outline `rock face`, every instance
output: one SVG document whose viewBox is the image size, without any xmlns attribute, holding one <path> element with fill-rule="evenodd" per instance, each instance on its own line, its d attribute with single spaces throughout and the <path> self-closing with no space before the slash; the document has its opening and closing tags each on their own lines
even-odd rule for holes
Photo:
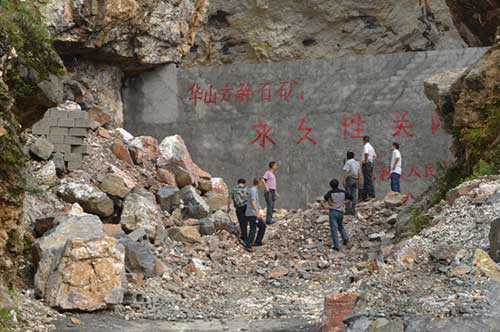
<svg viewBox="0 0 500 332">
<path fill-rule="evenodd" d="M 35 289 L 39 294 L 44 295 L 50 291 L 48 282 L 51 274 L 57 267 L 67 241 L 75 239 L 88 240 L 102 238 L 104 235 L 102 224 L 100 220 L 97 216 L 89 214 L 83 214 L 79 215 L 71 214 L 55 218 L 54 222 L 57 226 L 36 241 L 34 247 L 33 259 L 37 270 L 34 279 Z"/>
<path fill-rule="evenodd" d="M 247 62 L 273 62 L 293 59 L 322 58 L 356 54 L 375 54 L 422 50 L 460 48 L 465 46 L 452 21 L 449 10 L 444 0 L 431 1 L 427 0 L 417 1 L 406 0 L 360 1 L 349 0 L 304 2 L 288 0 L 284 1 L 258 1 L 244 2 L 237 0 L 212 0 L 209 6 L 207 20 L 198 34 L 192 52 L 188 57 L 192 63 L 203 64 Z"/>
<path fill-rule="evenodd" d="M 193 218 L 200 219 L 208 217 L 209 211 L 210 213 L 210 208 L 205 200 L 197 193 L 195 188 L 191 186 L 187 186 L 182 189 L 179 194 L 184 203 L 183 214 L 186 218 Z"/>
<path fill-rule="evenodd" d="M 154 195 L 144 190 L 136 190 L 127 195 L 125 199 L 121 216 L 120 223 L 126 231 L 131 232 L 139 228 L 144 228 L 150 239 L 155 239 L 156 226 L 162 222 L 162 212 L 156 203 Z"/>
<path fill-rule="evenodd" d="M 179 189 L 176 187 L 167 185 L 160 188 L 156 194 L 157 200 L 162 210 L 168 211 L 170 213 L 176 208 L 180 205 Z"/>
<path fill-rule="evenodd" d="M 46 300 L 50 306 L 66 310 L 77 310 L 92 311 L 105 308 L 109 305 L 121 303 L 126 288 L 125 269 L 125 252 L 123 246 L 116 240 L 110 237 L 104 237 L 99 239 L 86 240 L 76 239 L 68 241 L 63 250 L 62 256 L 56 268 L 50 274 L 47 287 Z"/>
<path fill-rule="evenodd" d="M 123 239 L 119 241 L 124 245 L 125 249 L 125 259 L 126 267 L 128 272 L 141 273 L 146 277 L 152 277 L 155 272 L 155 256 L 153 252 L 147 244 L 140 243 L 129 239 Z"/>
<path fill-rule="evenodd" d="M 155 65 L 170 62 L 178 62 L 189 49 L 198 27 L 203 19 L 208 1 L 202 0 L 177 1 L 169 0 L 115 0 L 103 2 L 62 0 L 51 0 L 44 3 L 40 8 L 49 27 L 55 35 L 55 44 L 58 51 L 64 55 L 78 55 L 82 54 L 92 56 L 105 55 L 108 61 L 113 61 L 128 71 L 143 70 Z"/>
<path fill-rule="evenodd" d="M 490 255 L 495 262 L 500 263 L 500 218 L 498 218 L 493 221 L 492 221 L 490 229 L 489 237 L 490 247 Z"/>
<path fill-rule="evenodd" d="M 107 217 L 112 215 L 114 211 L 114 205 L 112 200 L 103 192 L 94 186 L 84 183 L 71 182 L 60 185 L 57 189 L 58 195 L 65 201 L 71 203 L 77 203 L 82 206 L 85 212 L 89 213 L 96 214 L 102 217 Z"/>
</svg>

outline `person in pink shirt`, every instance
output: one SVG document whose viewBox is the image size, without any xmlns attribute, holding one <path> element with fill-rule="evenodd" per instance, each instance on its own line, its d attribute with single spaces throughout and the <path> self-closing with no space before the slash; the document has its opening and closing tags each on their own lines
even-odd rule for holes
<svg viewBox="0 0 500 332">
<path fill-rule="evenodd" d="M 273 217 L 274 208 L 277 195 L 276 191 L 277 187 L 276 180 L 276 176 L 275 174 L 279 167 L 277 162 L 273 161 L 269 163 L 269 168 L 265 173 L 263 177 L 265 183 L 265 187 L 266 187 L 264 196 L 265 198 L 267 210 L 266 215 L 266 224 L 274 224 Z"/>
</svg>

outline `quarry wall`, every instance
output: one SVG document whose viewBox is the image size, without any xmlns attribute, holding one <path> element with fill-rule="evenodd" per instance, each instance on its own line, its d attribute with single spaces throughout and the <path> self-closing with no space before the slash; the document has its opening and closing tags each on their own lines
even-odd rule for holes
<svg viewBox="0 0 500 332">
<path fill-rule="evenodd" d="M 452 161 L 451 138 L 444 130 L 431 102 L 426 99 L 423 90 L 423 81 L 434 74 L 451 69 L 467 67 L 478 60 L 486 49 L 470 48 L 464 49 L 369 56 L 350 56 L 324 60 L 311 60 L 264 64 L 242 64 L 184 69 L 171 65 L 127 79 L 123 91 L 125 128 L 135 135 L 153 135 L 160 139 L 171 134 L 179 134 L 184 138 L 195 161 L 216 176 L 222 176 L 230 183 L 241 177 L 249 179 L 263 174 L 269 161 L 276 160 L 282 164 L 278 175 L 279 207 L 300 207 L 328 190 L 328 182 L 333 177 L 340 177 L 346 150 L 354 151 L 358 160 L 361 156 L 363 135 L 369 135 L 378 155 L 375 172 L 377 195 L 384 195 L 389 189 L 390 144 L 394 141 L 400 142 L 403 162 L 402 191 L 416 196 L 427 188 L 441 167 Z"/>
</svg>

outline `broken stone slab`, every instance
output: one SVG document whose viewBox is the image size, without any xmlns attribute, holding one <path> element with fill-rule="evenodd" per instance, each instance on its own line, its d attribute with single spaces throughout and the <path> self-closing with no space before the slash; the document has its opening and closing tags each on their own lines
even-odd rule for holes
<svg viewBox="0 0 500 332">
<path fill-rule="evenodd" d="M 156 196 L 157 201 L 161 208 L 161 209 L 170 213 L 176 208 L 180 205 L 180 195 L 179 190 L 176 186 L 165 185 L 160 188 L 157 193 Z"/>
<path fill-rule="evenodd" d="M 140 228 L 135 230 L 126 236 L 133 241 L 143 241 L 148 239 L 148 237 L 145 229 L 144 228 Z"/>
<path fill-rule="evenodd" d="M 54 151 L 54 145 L 45 138 L 44 137 L 40 137 L 35 140 L 35 141 L 30 147 L 30 152 L 37 157 L 44 160 L 48 160 Z"/>
<path fill-rule="evenodd" d="M 384 199 L 385 206 L 389 208 L 394 208 L 399 207 L 403 205 L 407 202 L 409 197 L 406 195 L 396 192 L 388 192 Z"/>
<path fill-rule="evenodd" d="M 125 266 L 125 249 L 117 240 L 110 237 L 105 236 L 100 238 L 87 240 L 77 239 L 68 240 L 62 251 L 62 255 L 58 263 L 50 273 L 45 296 L 48 305 L 65 310 L 93 311 L 106 308 L 108 305 L 121 304 L 126 289 Z"/>
<path fill-rule="evenodd" d="M 179 194 L 184 204 L 184 208 L 182 210 L 184 217 L 189 218 L 193 218 L 200 219 L 208 217 L 210 210 L 209 206 L 203 198 L 197 193 L 196 189 L 192 186 L 188 186 L 183 188 L 182 188 Z"/>
<path fill-rule="evenodd" d="M 65 201 L 71 203 L 78 203 L 83 208 L 85 212 L 96 214 L 102 217 L 107 217 L 112 215 L 114 211 L 114 205 L 112 200 L 101 190 L 91 185 L 84 183 L 70 182 L 68 183 L 64 183 L 57 187 L 57 194 Z"/>
<path fill-rule="evenodd" d="M 490 254 L 492 258 L 495 262 L 500 263 L 500 218 L 497 218 L 491 222 L 491 225 L 489 234 L 490 250 Z"/>
<path fill-rule="evenodd" d="M 168 229 L 169 236 L 172 240 L 184 243 L 197 243 L 201 242 L 201 235 L 199 231 L 199 226 L 182 226 L 180 227 L 172 227 Z"/>
<path fill-rule="evenodd" d="M 57 268 L 65 245 L 68 240 L 77 239 L 87 240 L 101 238 L 105 235 L 103 230 L 103 226 L 98 216 L 90 214 L 78 213 L 75 208 L 70 214 L 59 216 L 54 219 L 54 223 L 56 226 L 44 234 L 44 236 L 36 240 L 33 249 L 33 261 L 37 270 L 34 279 L 35 290 L 42 296 L 48 293 L 47 283 L 51 272 Z"/>
<path fill-rule="evenodd" d="M 141 243 L 128 238 L 120 239 L 120 243 L 125 247 L 125 260 L 126 268 L 128 272 L 141 273 L 147 278 L 155 276 L 155 260 L 156 260 L 153 249 L 149 243 Z"/>
<path fill-rule="evenodd" d="M 120 223 L 127 232 L 131 232 L 142 227 L 146 232 L 150 240 L 154 240 L 156 232 L 156 226 L 162 222 L 162 217 L 163 215 L 159 207 L 156 203 L 154 195 L 143 189 L 137 188 L 126 196 L 123 206 L 122 215 L 121 213 Z"/>
<path fill-rule="evenodd" d="M 199 221 L 199 231 L 201 235 L 205 235 L 205 236 L 214 234 L 216 231 L 215 223 L 214 223 L 213 219 L 209 218 L 205 218 Z"/>
<path fill-rule="evenodd" d="M 111 148 L 111 150 L 116 157 L 120 160 L 131 166 L 133 165 L 133 162 L 129 151 L 123 140 L 120 138 L 115 138 L 115 140 Z"/>
<path fill-rule="evenodd" d="M 109 194 L 120 198 L 124 198 L 129 193 L 132 188 L 129 188 L 126 184 L 124 179 L 118 175 L 111 173 L 107 173 L 103 178 L 99 186 L 101 190 Z"/>
</svg>

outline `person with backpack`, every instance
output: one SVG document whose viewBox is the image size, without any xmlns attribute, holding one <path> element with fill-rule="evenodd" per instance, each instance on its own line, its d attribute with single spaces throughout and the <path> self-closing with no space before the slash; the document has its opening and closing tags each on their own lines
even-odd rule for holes
<svg viewBox="0 0 500 332">
<path fill-rule="evenodd" d="M 339 181 L 336 179 L 332 179 L 330 182 L 330 186 L 331 188 L 324 196 L 325 201 L 328 203 L 329 209 L 329 219 L 332 241 L 332 249 L 336 251 L 340 251 L 340 247 L 338 237 L 338 232 L 340 233 L 344 246 L 348 246 L 349 242 L 349 238 L 347 232 L 344 227 L 343 223 L 343 219 L 345 208 L 345 203 L 346 199 L 352 200 L 352 198 L 348 193 L 343 190 L 339 189 Z"/>
<path fill-rule="evenodd" d="M 248 221 L 245 215 L 247 205 L 248 193 L 248 189 L 246 185 L 246 180 L 242 178 L 237 181 L 237 185 L 231 189 L 230 194 L 230 200 L 228 200 L 228 205 L 227 210 L 230 211 L 230 205 L 231 201 L 233 202 L 235 209 L 236 214 L 240 228 L 240 237 L 244 244 L 247 240 L 248 228 Z"/>
</svg>

